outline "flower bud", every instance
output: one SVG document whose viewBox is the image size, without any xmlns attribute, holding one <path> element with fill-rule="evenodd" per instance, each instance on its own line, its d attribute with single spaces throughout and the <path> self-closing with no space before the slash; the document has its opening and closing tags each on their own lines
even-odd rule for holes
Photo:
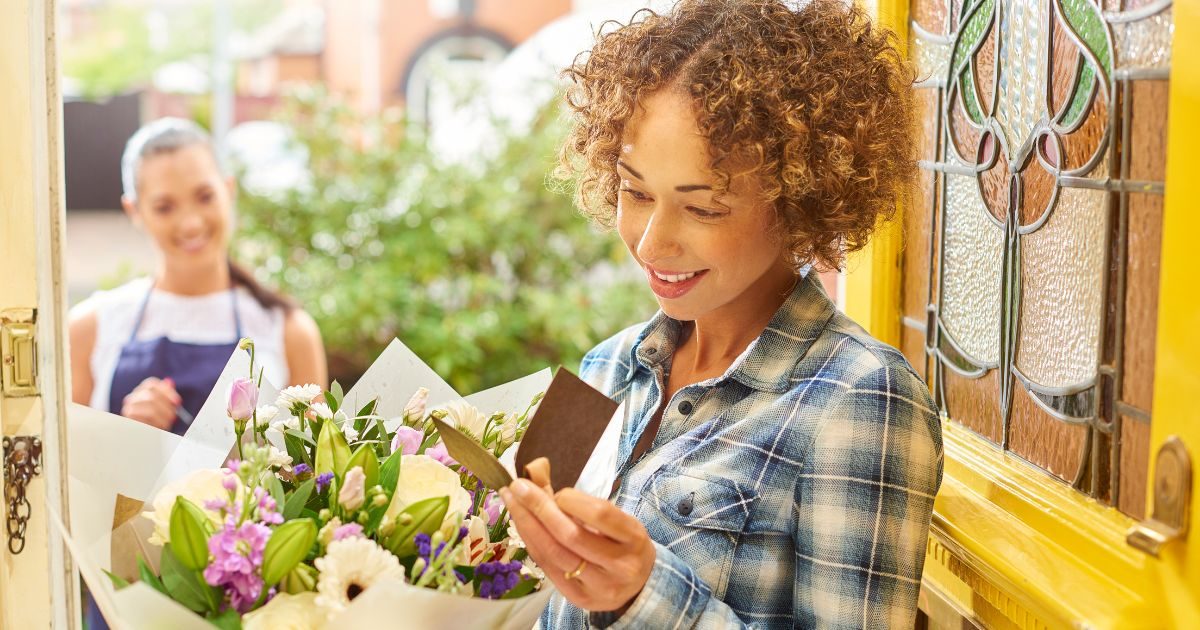
<svg viewBox="0 0 1200 630">
<path fill-rule="evenodd" d="M 328 522 L 332 517 L 332 512 L 327 508 L 322 508 L 318 514 L 318 519 L 323 523 Z"/>
<path fill-rule="evenodd" d="M 244 423 L 252 417 L 257 406 L 258 396 L 258 388 L 250 378 L 237 378 L 230 384 L 227 395 L 227 414 L 230 419 Z"/>
<path fill-rule="evenodd" d="M 371 507 L 382 507 L 386 506 L 390 503 L 390 499 L 384 494 L 376 494 L 372 500 Z"/>
</svg>

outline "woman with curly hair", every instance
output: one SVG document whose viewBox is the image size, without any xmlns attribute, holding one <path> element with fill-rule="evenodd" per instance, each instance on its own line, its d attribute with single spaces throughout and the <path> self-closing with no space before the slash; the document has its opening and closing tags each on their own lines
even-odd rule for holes
<svg viewBox="0 0 1200 630">
<path fill-rule="evenodd" d="M 642 11 L 631 23 L 602 34 L 592 50 L 569 68 L 568 102 L 577 119 L 563 153 L 563 165 L 578 176 L 577 201 L 599 223 L 616 227 L 660 303 L 660 313 L 596 346 L 582 361 L 582 375 L 626 408 L 611 503 L 566 488 L 552 495 L 521 479 L 501 493 L 531 555 L 559 590 L 542 619 L 544 628 L 612 627 L 913 627 L 932 503 L 941 481 L 942 451 L 939 419 L 926 386 L 898 351 L 874 339 L 830 304 L 813 269 L 839 268 L 848 252 L 861 248 L 880 221 L 890 217 L 914 170 L 909 68 L 895 47 L 895 35 L 875 27 L 861 10 L 838 1 L 816 0 L 799 8 L 782 0 L 683 0 L 664 16 Z"/>
</svg>

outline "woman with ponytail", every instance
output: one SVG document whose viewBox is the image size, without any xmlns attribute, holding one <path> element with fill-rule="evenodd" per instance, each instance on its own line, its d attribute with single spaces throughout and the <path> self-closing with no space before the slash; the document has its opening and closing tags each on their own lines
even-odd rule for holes
<svg viewBox="0 0 1200 630">
<path fill-rule="evenodd" d="M 129 140 L 122 158 L 123 208 L 136 225 L 148 234 L 158 257 L 155 273 L 108 291 L 97 292 L 72 310 L 70 321 L 73 400 L 181 435 L 206 399 L 241 337 L 253 338 L 259 363 L 265 368 L 267 379 L 279 386 L 300 383 L 326 385 L 327 369 L 319 330 L 312 318 L 289 299 L 258 284 L 251 274 L 230 260 L 228 245 L 234 224 L 235 181 L 221 173 L 209 135 L 191 121 L 166 117 L 143 126 Z"/>
</svg>

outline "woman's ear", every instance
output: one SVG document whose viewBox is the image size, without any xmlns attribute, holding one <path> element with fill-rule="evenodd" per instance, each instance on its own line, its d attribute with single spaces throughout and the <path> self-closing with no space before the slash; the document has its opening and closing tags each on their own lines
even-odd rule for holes
<svg viewBox="0 0 1200 630">
<path fill-rule="evenodd" d="M 126 214 L 136 226 L 141 227 L 141 219 L 140 214 L 137 209 L 135 201 L 126 195 L 122 195 L 121 200 L 121 204 L 123 209 Z"/>
<path fill-rule="evenodd" d="M 225 178 L 225 183 L 230 196 L 231 203 L 235 203 L 237 199 L 238 188 L 236 178 L 231 175 Z"/>
</svg>

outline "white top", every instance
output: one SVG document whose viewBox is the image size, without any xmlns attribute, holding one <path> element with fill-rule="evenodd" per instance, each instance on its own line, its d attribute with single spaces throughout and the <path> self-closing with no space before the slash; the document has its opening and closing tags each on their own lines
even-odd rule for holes
<svg viewBox="0 0 1200 630">
<path fill-rule="evenodd" d="M 232 310 L 232 300 L 228 290 L 200 296 L 185 296 L 154 289 L 146 306 L 146 311 L 136 336 L 141 341 L 165 336 L 175 342 L 205 344 L 221 344 L 237 342 L 236 327 Z M 151 282 L 151 278 L 139 278 L 112 290 L 96 292 L 75 308 L 95 311 L 97 323 L 96 339 L 90 359 L 93 388 L 89 406 L 108 411 L 112 377 L 122 349 L 129 339 Z M 282 309 L 266 309 L 243 287 L 237 286 L 237 306 L 242 326 L 242 335 L 254 340 L 256 361 L 264 367 L 266 380 L 279 387 L 287 386 L 289 375 L 284 347 L 284 325 L 286 315 Z"/>
</svg>

